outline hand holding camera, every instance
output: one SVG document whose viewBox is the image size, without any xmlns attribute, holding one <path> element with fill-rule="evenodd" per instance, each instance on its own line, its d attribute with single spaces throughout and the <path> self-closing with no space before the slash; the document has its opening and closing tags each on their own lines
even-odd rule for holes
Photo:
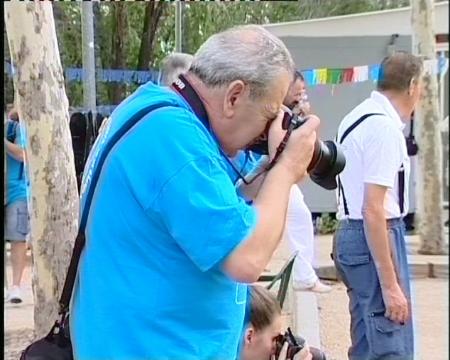
<svg viewBox="0 0 450 360">
<path fill-rule="evenodd" d="M 326 360 L 326 355 L 321 350 L 307 345 L 306 340 L 298 336 L 294 336 L 290 328 L 288 327 L 284 335 L 280 334 L 275 340 L 276 342 L 275 353 L 272 355 L 271 360 Z"/>
<path fill-rule="evenodd" d="M 298 129 L 292 132 L 284 150 L 281 155 L 278 161 L 278 166 L 283 166 L 292 177 L 295 184 L 306 176 L 308 166 L 313 156 L 314 145 L 316 141 L 316 131 L 320 122 L 319 118 L 314 115 L 310 115 L 305 123 Z M 286 123 L 287 119 L 292 113 L 287 108 L 280 111 L 282 112 L 272 124 L 269 130 L 268 140 L 269 154 L 271 160 L 275 155 L 278 147 L 282 141 L 287 130 Z"/>
<path fill-rule="evenodd" d="M 322 141 L 316 137 L 316 131 L 320 122 L 317 116 L 311 114 L 304 117 L 294 113 L 289 109 L 285 107 L 279 114 L 277 118 L 266 129 L 263 134 L 248 146 L 248 150 L 254 151 L 259 154 L 269 154 L 271 163 L 280 162 L 293 176 L 294 181 L 297 182 L 303 178 L 306 170 L 313 182 L 328 190 L 332 190 L 337 188 L 336 176 L 345 168 L 345 157 L 338 144 L 330 140 Z M 311 146 L 313 150 L 311 155 Z"/>
</svg>

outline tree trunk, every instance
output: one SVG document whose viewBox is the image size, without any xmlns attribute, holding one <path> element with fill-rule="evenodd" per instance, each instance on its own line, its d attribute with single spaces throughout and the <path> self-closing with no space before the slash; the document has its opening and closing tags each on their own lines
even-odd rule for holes
<svg viewBox="0 0 450 360">
<path fill-rule="evenodd" d="M 443 183 L 442 174 L 442 151 L 441 136 L 439 128 L 440 119 L 438 103 L 437 86 L 437 78 L 435 73 L 426 66 L 423 81 L 423 93 L 422 98 L 415 113 L 418 134 L 417 139 L 419 147 L 418 160 L 417 188 L 418 217 L 419 223 L 418 230 L 421 240 L 421 246 L 419 252 L 423 254 L 442 254 L 444 250 L 443 192 L 442 187 Z M 434 9 L 433 0 L 412 0 L 413 49 L 414 53 L 420 56 L 425 60 L 436 60 L 434 29 Z"/>
<path fill-rule="evenodd" d="M 151 58 L 153 54 L 154 44 L 156 37 L 158 27 L 161 19 L 167 6 L 167 2 L 162 2 L 150 1 L 152 2 L 147 2 L 145 10 L 144 21 L 141 44 L 140 46 L 137 70 L 149 70 Z"/>
<path fill-rule="evenodd" d="M 115 21 L 112 33 L 112 54 L 113 58 L 112 67 L 113 69 L 126 70 L 126 59 L 125 52 L 128 30 L 126 2 L 113 2 L 111 3 Z M 125 85 L 120 83 L 115 83 L 112 87 L 112 104 L 118 104 L 125 98 Z"/>
<path fill-rule="evenodd" d="M 94 50 L 95 58 L 95 68 L 100 70 L 103 66 L 101 57 L 100 36 L 101 31 L 103 31 L 102 26 L 102 15 L 100 7 L 102 5 L 98 2 L 96 0 L 93 4 L 94 24 L 94 44 L 95 52 Z M 96 103 L 101 105 L 101 98 L 99 97 L 100 91 L 102 84 L 99 80 L 98 76 L 95 77 L 96 83 Z"/>
<path fill-rule="evenodd" d="M 33 279 L 35 332 L 38 337 L 45 336 L 57 318 L 59 300 L 78 227 L 78 199 L 74 163 L 69 126 L 68 101 L 65 93 L 63 73 L 59 55 L 51 2 L 22 2 L 17 0 L 5 3 L 5 21 L 12 61 L 16 69 L 14 78 L 15 92 L 19 115 L 25 126 L 27 135 L 27 166 L 31 189 L 30 209 L 31 231 L 31 240 L 33 252 Z"/>
<path fill-rule="evenodd" d="M 4 208 L 5 208 L 7 201 L 7 182 L 8 184 L 7 177 L 7 153 L 5 149 L 4 150 Z M 9 288 L 8 282 L 7 269 L 7 255 L 6 244 L 5 242 L 3 247 L 4 251 L 4 288 L 7 289 Z M 4 116 L 4 124 L 3 122 L 4 133 L 6 133 L 5 128 L 6 130 L 6 122 L 7 120 L 5 114 Z"/>
</svg>

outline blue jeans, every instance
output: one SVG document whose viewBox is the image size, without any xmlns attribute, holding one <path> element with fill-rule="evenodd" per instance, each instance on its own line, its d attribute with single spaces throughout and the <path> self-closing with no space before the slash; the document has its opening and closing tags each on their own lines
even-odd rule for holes
<svg viewBox="0 0 450 360">
<path fill-rule="evenodd" d="M 333 256 L 336 268 L 346 286 L 349 299 L 349 309 L 351 317 L 351 346 L 348 351 L 349 360 L 396 359 L 413 359 L 414 355 L 412 316 L 404 325 L 396 324 L 384 316 L 385 309 L 378 275 L 366 239 L 362 220 L 354 220 L 349 219 L 340 221 L 333 242 Z M 410 303 L 410 284 L 406 249 L 404 237 L 405 232 L 403 220 L 399 219 L 387 220 L 387 224 L 392 256 L 397 273 L 400 286 Z"/>
<path fill-rule="evenodd" d="M 4 239 L 8 241 L 16 241 L 23 242 L 27 240 L 27 236 L 30 230 L 29 217 L 27 204 L 27 200 L 18 200 L 10 204 L 5 207 L 5 222 Z"/>
</svg>

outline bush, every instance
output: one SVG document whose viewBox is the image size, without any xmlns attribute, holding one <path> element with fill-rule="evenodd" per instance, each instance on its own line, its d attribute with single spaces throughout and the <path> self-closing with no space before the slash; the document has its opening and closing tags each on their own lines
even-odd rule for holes
<svg viewBox="0 0 450 360">
<path fill-rule="evenodd" d="M 330 234 L 334 233 L 337 227 L 338 221 L 331 215 L 327 213 L 321 216 L 321 217 L 317 219 L 317 225 L 316 223 L 317 230 L 319 234 Z"/>
</svg>

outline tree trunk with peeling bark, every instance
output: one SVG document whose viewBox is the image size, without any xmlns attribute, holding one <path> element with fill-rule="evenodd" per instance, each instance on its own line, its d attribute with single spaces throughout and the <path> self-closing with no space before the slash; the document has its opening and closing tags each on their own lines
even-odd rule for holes
<svg viewBox="0 0 450 360">
<path fill-rule="evenodd" d="M 439 112 L 437 84 L 437 75 L 430 69 L 426 67 L 423 79 L 423 95 L 415 114 L 418 133 L 416 137 L 419 146 L 418 159 L 419 168 L 417 175 L 416 196 L 418 207 L 418 217 L 419 223 L 418 230 L 421 240 L 421 245 L 419 252 L 423 254 L 444 254 L 444 238 L 443 200 L 442 153 L 442 145 L 439 125 L 441 121 Z M 436 60 L 434 28 L 434 7 L 433 0 L 411 0 L 412 9 L 413 47 L 414 53 L 420 56 L 425 60 Z"/>
<path fill-rule="evenodd" d="M 78 198 L 73 155 L 69 125 L 68 102 L 65 91 L 63 73 L 59 55 L 51 2 L 23 2 L 15 0 L 4 4 L 5 14 L 5 22 L 12 62 L 15 68 L 14 84 L 19 116 L 24 123 L 27 135 L 27 162 L 31 193 L 30 210 L 31 238 L 33 253 L 33 281 L 35 334 L 39 337 L 46 335 L 57 318 L 58 304 L 78 227 Z"/>
</svg>

